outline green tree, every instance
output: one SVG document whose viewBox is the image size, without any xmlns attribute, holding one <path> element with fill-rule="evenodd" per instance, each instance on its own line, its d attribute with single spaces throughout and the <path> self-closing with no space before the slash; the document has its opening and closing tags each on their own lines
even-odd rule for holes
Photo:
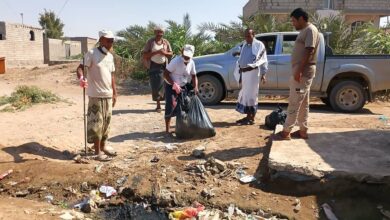
<svg viewBox="0 0 390 220">
<path fill-rule="evenodd" d="M 352 43 L 352 47 L 357 54 L 390 54 L 390 34 L 385 31 L 385 30 L 372 27 L 368 28 L 363 30 L 363 37 L 357 39 Z"/>
<path fill-rule="evenodd" d="M 62 38 L 63 34 L 63 29 L 64 25 L 61 20 L 57 17 L 53 11 L 47 11 L 46 8 L 42 14 L 39 14 L 39 23 L 45 31 L 46 35 L 46 37 L 51 38 L 58 39 Z"/>
<path fill-rule="evenodd" d="M 363 37 L 366 29 L 373 25 L 369 23 L 366 23 L 353 29 L 352 29 L 350 24 L 346 22 L 342 14 L 338 15 L 332 15 L 328 17 L 321 17 L 316 13 L 311 15 L 311 22 L 318 28 L 320 32 L 324 33 L 328 32 L 331 33 L 329 40 L 329 44 L 335 54 L 356 54 L 357 52 L 353 45 L 355 41 Z"/>
</svg>

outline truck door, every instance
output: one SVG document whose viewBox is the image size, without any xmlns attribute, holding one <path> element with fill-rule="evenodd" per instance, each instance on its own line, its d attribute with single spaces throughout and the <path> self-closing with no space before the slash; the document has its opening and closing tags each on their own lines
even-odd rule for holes
<svg viewBox="0 0 390 220">
<path fill-rule="evenodd" d="M 280 50 L 280 54 L 277 59 L 277 88 L 283 90 L 288 90 L 289 88 L 289 80 L 292 75 L 291 68 L 291 56 L 297 36 L 297 34 L 288 34 L 282 36 L 282 40 Z"/>
<path fill-rule="evenodd" d="M 268 71 L 266 75 L 267 77 L 267 83 L 265 84 L 260 83 L 260 89 L 273 89 L 277 88 L 277 78 L 276 59 L 276 55 L 275 55 L 277 39 L 277 35 L 265 35 L 267 36 L 262 36 L 256 37 L 256 39 L 262 41 L 266 49 L 267 56 L 268 62 Z"/>
</svg>

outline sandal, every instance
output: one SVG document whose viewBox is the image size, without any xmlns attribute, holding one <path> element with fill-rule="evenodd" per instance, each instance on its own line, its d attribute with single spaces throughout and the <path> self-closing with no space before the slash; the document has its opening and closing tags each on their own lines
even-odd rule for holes
<svg viewBox="0 0 390 220">
<path fill-rule="evenodd" d="M 108 156 L 113 157 L 117 156 L 117 152 L 111 147 L 109 146 L 105 146 L 103 150 L 104 154 L 106 154 Z"/>
<path fill-rule="evenodd" d="M 281 131 L 273 135 L 273 140 L 291 140 L 291 136 L 290 134 L 286 136 L 283 136 L 283 131 Z"/>
<path fill-rule="evenodd" d="M 99 154 L 101 155 L 97 155 L 93 158 L 96 160 L 102 162 L 107 162 L 112 160 L 113 158 L 108 156 L 104 154 Z"/>
<path fill-rule="evenodd" d="M 255 125 L 254 120 L 248 119 L 244 121 L 240 124 L 243 125 L 254 125 L 254 123 Z"/>
<path fill-rule="evenodd" d="M 161 113 L 162 111 L 162 109 L 161 108 L 157 108 L 155 109 L 157 113 Z"/>
<path fill-rule="evenodd" d="M 303 139 L 305 140 L 309 138 L 308 135 L 304 136 L 302 136 L 299 130 L 297 131 L 296 131 L 290 134 L 290 135 L 292 138 Z"/>
</svg>

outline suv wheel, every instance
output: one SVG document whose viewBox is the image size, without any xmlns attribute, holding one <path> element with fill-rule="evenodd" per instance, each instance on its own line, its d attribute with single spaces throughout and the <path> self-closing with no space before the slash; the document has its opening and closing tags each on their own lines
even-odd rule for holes
<svg viewBox="0 0 390 220">
<path fill-rule="evenodd" d="M 355 112 L 361 110 L 367 100 L 363 86 L 359 83 L 355 81 L 342 81 L 337 83 L 332 89 L 330 93 L 330 103 L 333 109 L 337 111 L 346 112 Z"/>
<path fill-rule="evenodd" d="M 222 100 L 223 96 L 223 88 L 222 84 L 216 77 L 209 75 L 203 75 L 198 78 L 199 97 L 203 104 L 206 105 L 212 105 L 216 104 Z"/>
</svg>

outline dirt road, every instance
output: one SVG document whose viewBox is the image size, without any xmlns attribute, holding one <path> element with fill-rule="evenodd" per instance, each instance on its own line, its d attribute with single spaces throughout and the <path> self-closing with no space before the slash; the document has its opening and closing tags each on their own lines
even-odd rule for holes
<svg viewBox="0 0 390 220">
<path fill-rule="evenodd" d="M 304 193 L 299 184 L 284 182 L 263 182 L 261 177 L 266 171 L 266 160 L 263 156 L 269 152 L 268 136 L 273 132 L 264 128 L 264 117 L 276 108 L 275 100 L 261 100 L 260 109 L 256 117 L 256 124 L 251 126 L 237 126 L 234 122 L 241 117 L 234 109 L 234 102 L 224 102 L 219 105 L 206 108 L 217 131 L 216 137 L 202 140 L 178 140 L 164 134 L 164 126 L 163 113 L 153 112 L 154 106 L 149 95 L 145 95 L 145 84 L 133 82 L 122 84 L 121 93 L 113 112 L 111 135 L 108 143 L 120 154 L 112 162 L 104 163 L 100 173 L 95 172 L 95 167 L 99 162 L 92 161 L 88 164 L 75 164 L 69 154 L 83 150 L 83 123 L 82 90 L 77 86 L 74 70 L 77 66 L 69 64 L 37 69 L 24 69 L 12 70 L 0 77 L 0 95 L 9 95 L 17 85 L 35 85 L 53 92 L 64 98 L 65 102 L 38 105 L 21 112 L 0 112 L 1 121 L 0 126 L 1 135 L 0 144 L 0 172 L 13 168 L 15 172 L 8 178 L 0 181 L 0 188 L 5 189 L 0 194 L 0 209 L 8 210 L 12 208 L 17 211 L 0 213 L 0 219 L 22 219 L 41 218 L 34 205 L 48 207 L 45 195 L 53 195 L 58 209 L 65 208 L 64 204 L 71 204 L 80 200 L 80 196 L 68 192 L 63 189 L 71 186 L 77 190 L 84 181 L 95 187 L 104 184 L 115 185 L 118 178 L 128 175 L 130 180 L 124 185 L 135 190 L 136 194 L 151 197 L 154 179 L 157 179 L 159 188 L 174 192 L 179 203 L 183 205 L 196 200 L 208 205 L 226 208 L 232 203 L 245 210 L 264 210 L 297 219 L 316 219 L 324 214 L 320 210 L 320 204 L 327 202 L 343 208 L 336 208 L 337 214 L 345 219 L 358 215 L 380 217 L 377 205 L 385 205 L 383 199 L 376 199 L 371 194 L 347 196 L 334 194 L 334 192 Z M 373 103 L 366 105 L 363 111 L 355 114 L 346 114 L 336 113 L 319 101 L 311 106 L 311 127 L 348 127 L 378 129 L 389 129 L 378 119 L 380 115 L 390 116 L 390 103 Z M 207 158 L 212 156 L 225 162 L 233 162 L 244 167 L 246 172 L 258 177 L 259 181 L 252 184 L 241 184 L 233 175 L 222 178 L 215 175 L 199 176 L 186 171 L 186 166 L 198 160 L 191 156 L 192 149 L 204 145 Z M 13 198 L 14 203 L 9 203 L 8 196 L 14 197 L 17 191 L 31 189 L 23 200 Z M 201 191 L 205 189 L 213 189 L 215 196 L 209 199 L 202 198 Z M 293 212 L 295 198 L 300 199 L 303 208 L 298 212 Z M 353 201 L 360 198 L 366 209 L 357 210 Z M 156 165 L 149 162 L 154 156 L 161 159 Z M 19 182 L 28 176 L 28 180 L 13 186 L 11 182 Z M 178 147 L 172 150 L 166 149 L 173 145 Z M 46 190 L 36 190 L 45 186 Z"/>
</svg>

